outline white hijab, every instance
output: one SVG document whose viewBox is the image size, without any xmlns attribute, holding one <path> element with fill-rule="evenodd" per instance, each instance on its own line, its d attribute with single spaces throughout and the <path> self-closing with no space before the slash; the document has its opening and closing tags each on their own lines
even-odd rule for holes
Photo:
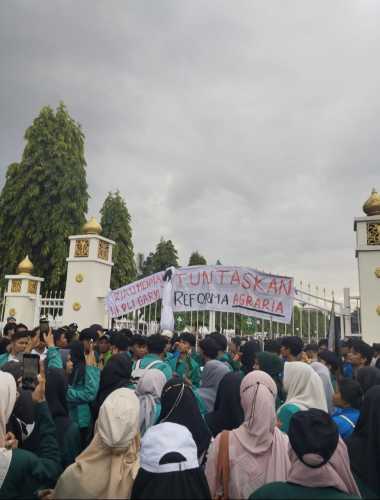
<svg viewBox="0 0 380 500">
<path fill-rule="evenodd" d="M 131 389 L 121 388 L 112 392 L 106 399 L 101 407 L 95 429 L 95 435 L 89 446 L 78 456 L 75 462 L 66 469 L 58 480 L 54 493 L 54 499 L 80 498 L 94 499 L 98 498 L 115 499 L 121 499 L 130 498 L 131 490 L 139 468 L 139 449 L 140 445 L 139 432 L 139 400 Z"/>
<path fill-rule="evenodd" d="M 285 405 L 290 403 L 299 406 L 303 410 L 312 408 L 316 408 L 327 412 L 327 405 L 326 398 L 322 381 L 319 375 L 306 363 L 294 361 L 295 362 L 286 362 L 284 368 L 283 386 L 287 395 L 285 403 L 280 407 L 278 411 Z"/>
<path fill-rule="evenodd" d="M 0 488 L 2 487 L 10 466 L 12 455 L 12 451 L 5 448 L 6 425 L 13 410 L 16 400 L 17 391 L 15 379 L 11 374 L 0 371 Z"/>
<path fill-rule="evenodd" d="M 139 398 L 140 404 L 140 419 L 139 417 L 140 433 L 142 437 L 147 429 L 154 425 L 155 421 L 155 412 L 156 406 L 160 399 L 163 388 L 166 382 L 166 377 L 161 370 L 151 368 L 153 369 L 146 370 L 144 374 L 140 379 L 137 385 L 136 394 Z"/>
</svg>

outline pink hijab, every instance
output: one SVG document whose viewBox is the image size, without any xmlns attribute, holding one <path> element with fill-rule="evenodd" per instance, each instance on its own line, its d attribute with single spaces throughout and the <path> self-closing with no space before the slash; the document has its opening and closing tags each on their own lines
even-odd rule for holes
<svg viewBox="0 0 380 500">
<path fill-rule="evenodd" d="M 290 464 L 288 453 L 288 438 L 276 426 L 276 419 L 275 402 L 277 394 L 277 386 L 271 377 L 263 371 L 255 370 L 244 377 L 240 389 L 241 403 L 244 413 L 244 423 L 237 429 L 232 431 L 242 447 L 255 457 L 257 462 L 262 461 L 266 463 L 265 479 L 264 484 L 275 481 L 286 481 Z"/>
<path fill-rule="evenodd" d="M 229 448 L 230 468 L 229 491 L 224 493 L 225 497 L 232 498 L 247 499 L 256 490 L 269 482 L 278 481 L 286 481 L 290 467 L 290 462 L 288 454 L 288 436 L 280 431 L 276 426 L 275 400 L 277 393 L 277 386 L 268 374 L 258 370 L 248 374 L 242 381 L 240 389 L 241 404 L 244 412 L 244 422 L 235 430 L 229 431 Z M 212 499 L 223 492 L 223 486 L 217 473 L 218 453 L 221 433 L 219 434 L 210 446 L 205 471 Z"/>
<path fill-rule="evenodd" d="M 289 452 L 291 463 L 291 468 L 288 477 L 288 482 L 298 484 L 307 487 L 332 487 L 347 494 L 360 497 L 361 495 L 350 469 L 350 463 L 347 448 L 344 442 L 339 438 L 338 446 L 329 461 L 323 466 L 316 468 L 309 467 L 302 463 L 289 444 Z M 316 454 L 316 464 L 319 457 Z M 313 457 L 309 455 L 310 461 Z"/>
</svg>

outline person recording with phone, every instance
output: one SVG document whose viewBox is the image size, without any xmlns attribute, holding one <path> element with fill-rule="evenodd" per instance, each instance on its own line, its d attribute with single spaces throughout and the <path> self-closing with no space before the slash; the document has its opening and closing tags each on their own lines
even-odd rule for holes
<svg viewBox="0 0 380 500">
<path fill-rule="evenodd" d="M 17 440 L 13 434 L 6 431 L 6 426 L 15 406 L 17 395 L 17 387 L 14 377 L 9 373 L 0 371 L 0 398 L 2 411 L 0 413 L 0 447 L 2 459 L 0 494 L 0 498 L 34 498 L 37 490 L 53 487 L 61 471 L 61 458 L 56 437 L 56 431 L 45 398 L 45 378 L 42 372 L 38 377 L 37 384 L 32 392 L 32 399 L 35 404 L 36 418 L 36 427 L 40 436 L 40 446 L 38 454 L 23 449 L 19 449 Z"/>
</svg>

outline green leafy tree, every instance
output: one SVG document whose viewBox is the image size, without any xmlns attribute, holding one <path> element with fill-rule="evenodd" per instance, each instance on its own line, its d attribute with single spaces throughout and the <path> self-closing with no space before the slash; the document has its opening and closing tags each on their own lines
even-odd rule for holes
<svg viewBox="0 0 380 500">
<path fill-rule="evenodd" d="M 189 266 L 206 265 L 207 265 L 207 260 L 197 251 L 196 251 L 192 253 L 189 260 Z"/>
<path fill-rule="evenodd" d="M 8 167 L 5 184 L 0 195 L 0 275 L 14 272 L 19 261 L 28 253 L 35 267 L 35 274 L 45 277 L 45 286 L 52 288 L 61 288 L 65 285 L 66 261 L 68 253 L 68 237 L 79 232 L 85 221 L 88 199 L 84 151 L 84 135 L 80 126 L 69 115 L 62 102 L 55 112 L 49 107 L 44 107 L 25 133 L 26 144 L 20 163 L 13 163 Z"/>
<path fill-rule="evenodd" d="M 102 235 L 116 242 L 113 252 L 113 257 L 114 265 L 111 276 L 111 288 L 115 289 L 133 281 L 136 277 L 136 266 L 134 258 L 134 250 L 132 240 L 131 218 L 125 202 L 119 191 L 113 193 L 109 193 L 104 202 L 101 212 Z"/>
<path fill-rule="evenodd" d="M 171 240 L 164 240 L 162 237 L 160 241 L 156 246 L 156 250 L 153 254 L 151 251 L 144 261 L 142 265 L 142 276 L 148 276 L 157 272 L 162 271 L 171 266 L 178 267 L 178 254 L 176 248 Z"/>
</svg>

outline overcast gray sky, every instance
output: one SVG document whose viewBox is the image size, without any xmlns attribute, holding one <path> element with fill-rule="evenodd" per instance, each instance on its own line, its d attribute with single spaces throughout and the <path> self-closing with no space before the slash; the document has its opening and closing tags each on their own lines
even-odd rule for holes
<svg viewBox="0 0 380 500">
<path fill-rule="evenodd" d="M 198 249 L 213 264 L 218 258 L 225 264 L 248 265 L 273 272 L 281 272 L 340 293 L 343 285 L 358 289 L 353 222 L 373 186 L 380 188 L 379 149 L 380 123 L 380 2 L 376 0 L 276 0 L 248 1 L 88 0 L 74 1 L 2 0 L 0 4 L 0 187 L 8 164 L 19 160 L 24 146 L 23 134 L 43 105 L 57 106 L 62 99 L 73 117 L 81 123 L 86 137 L 87 175 L 91 197 L 89 213 L 96 215 L 108 191 L 119 189 L 126 199 L 133 221 L 135 251 L 147 253 L 153 249 L 161 236 L 174 240 L 182 263 L 186 263 L 192 250 Z"/>
</svg>

